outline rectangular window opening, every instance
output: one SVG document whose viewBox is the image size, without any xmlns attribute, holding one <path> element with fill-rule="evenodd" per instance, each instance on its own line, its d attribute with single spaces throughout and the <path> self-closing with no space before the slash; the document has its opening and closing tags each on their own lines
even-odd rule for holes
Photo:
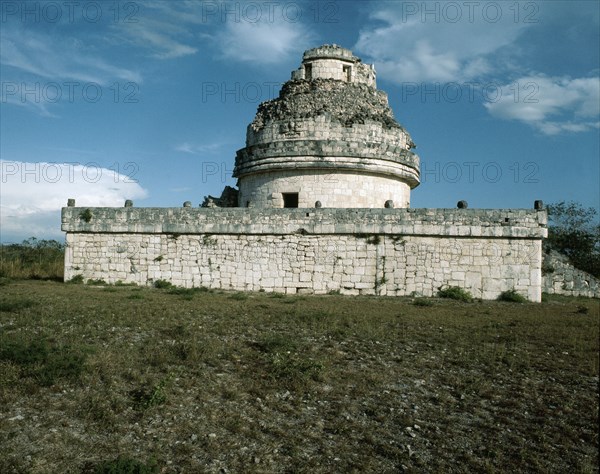
<svg viewBox="0 0 600 474">
<path fill-rule="evenodd" d="M 343 67 L 343 71 L 345 78 L 346 82 L 351 82 L 351 66 L 344 65 Z"/>
<path fill-rule="evenodd" d="M 310 64 L 306 64 L 304 65 L 305 71 L 305 79 L 307 80 L 311 80 L 312 78 L 312 65 Z"/>
<path fill-rule="evenodd" d="M 282 193 L 284 204 L 284 208 L 298 208 L 299 200 L 299 193 Z"/>
</svg>

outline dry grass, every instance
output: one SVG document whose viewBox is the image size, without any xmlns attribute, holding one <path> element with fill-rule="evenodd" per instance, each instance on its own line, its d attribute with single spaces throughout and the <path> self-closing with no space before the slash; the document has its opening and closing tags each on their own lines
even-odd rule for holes
<svg viewBox="0 0 600 474">
<path fill-rule="evenodd" d="M 137 462 L 157 468 L 146 472 L 546 472 L 598 472 L 598 374 L 599 300 L 554 298 L 541 304 L 495 302 L 469 303 L 431 298 L 432 305 L 411 298 L 291 297 L 261 293 L 246 295 L 219 292 L 60 284 L 55 282 L 21 281 L 2 286 L 0 300 L 0 473 L 69 473 L 98 472 L 109 463 L 130 467 Z"/>
<path fill-rule="evenodd" d="M 21 279 L 46 279 L 62 281 L 64 273 L 64 245 L 54 240 L 38 240 L 34 238 L 30 238 L 21 244 L 14 244 L 0 245 L 0 278 Z"/>
</svg>

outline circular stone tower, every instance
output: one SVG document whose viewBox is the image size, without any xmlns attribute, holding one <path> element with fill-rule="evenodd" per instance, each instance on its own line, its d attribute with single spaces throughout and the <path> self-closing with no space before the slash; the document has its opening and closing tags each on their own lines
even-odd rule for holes
<svg viewBox="0 0 600 474">
<path fill-rule="evenodd" d="M 336 45 L 324 45 L 304 52 L 301 68 L 292 72 L 292 79 L 283 85 L 278 98 L 260 104 L 256 116 L 247 129 L 246 147 L 238 151 L 233 176 L 238 178 L 239 194 L 239 207 L 312 207 L 359 208 L 410 207 L 410 190 L 419 184 L 419 159 L 411 150 L 414 145 L 408 133 L 397 123 L 389 106 L 386 93 L 376 89 L 376 74 L 373 66 L 364 64 L 348 50 Z"/>
</svg>

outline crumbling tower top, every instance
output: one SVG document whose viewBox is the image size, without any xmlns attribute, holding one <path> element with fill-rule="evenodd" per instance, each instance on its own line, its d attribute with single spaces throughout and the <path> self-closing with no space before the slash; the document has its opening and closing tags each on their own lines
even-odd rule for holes
<svg viewBox="0 0 600 474">
<path fill-rule="evenodd" d="M 302 64 L 300 68 L 292 72 L 291 80 L 297 80 L 332 79 L 339 80 L 350 83 L 359 83 L 366 84 L 375 88 L 376 86 L 376 74 L 374 65 L 367 65 L 362 63 L 361 59 L 353 55 L 350 50 L 334 44 L 332 45 L 324 45 L 305 51 L 303 57 Z"/>
<path fill-rule="evenodd" d="M 305 51 L 300 68 L 292 72 L 292 79 L 283 85 L 278 97 L 260 104 L 254 119 L 247 128 L 246 146 L 237 151 L 233 176 L 238 178 L 239 193 L 238 204 L 243 207 L 327 207 L 344 208 L 410 207 L 410 190 L 419 184 L 419 158 L 412 150 L 415 146 L 409 134 L 395 119 L 385 92 L 377 89 L 374 67 L 365 64 L 349 50 L 336 45 L 325 45 Z"/>
</svg>

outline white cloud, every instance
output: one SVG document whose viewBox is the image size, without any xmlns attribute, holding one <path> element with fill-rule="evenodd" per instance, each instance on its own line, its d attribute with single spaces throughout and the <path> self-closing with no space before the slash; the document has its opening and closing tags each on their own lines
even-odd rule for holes
<svg viewBox="0 0 600 474">
<path fill-rule="evenodd" d="M 25 162 L 0 160 L 1 177 L 0 200 L 0 219 L 2 240 L 20 240 L 32 236 L 43 238 L 60 236 L 60 209 L 65 206 L 68 198 L 75 198 L 77 206 L 92 206 L 121 207 L 126 199 L 141 199 L 147 197 L 147 191 L 129 177 L 119 174 L 112 170 L 104 168 L 65 163 Z"/>
<path fill-rule="evenodd" d="M 113 32 L 117 34 L 117 43 L 129 42 L 148 51 L 153 58 L 164 60 L 178 58 L 198 53 L 198 47 L 193 43 L 197 40 L 195 28 L 209 25 L 207 10 L 218 8 L 218 4 L 214 2 L 200 2 L 193 0 L 180 0 L 176 2 L 169 2 L 148 0 L 143 3 L 143 7 L 136 13 L 135 22 L 123 22 L 113 25 Z"/>
<path fill-rule="evenodd" d="M 301 22 L 302 12 L 300 7 L 292 2 L 287 4 L 275 2 L 235 2 L 227 0 L 218 0 L 210 2 L 182 1 L 176 2 L 151 1 L 144 4 L 145 15 L 139 18 L 138 23 L 118 26 L 122 33 L 137 45 L 151 50 L 153 56 L 162 59 L 174 58 L 196 53 L 198 49 L 192 41 L 200 39 L 212 41 L 219 51 L 222 58 L 259 64 L 274 64 L 300 53 L 314 44 L 315 36 L 310 29 Z"/>
<path fill-rule="evenodd" d="M 264 14 L 257 17 L 257 22 L 242 18 L 238 21 L 232 20 L 229 16 L 224 28 L 216 36 L 216 42 L 224 58 L 262 65 L 279 63 L 294 55 L 296 56 L 312 45 L 315 40 L 315 36 L 313 32 L 299 21 L 280 20 L 286 17 L 281 5 L 275 4 L 273 14 Z"/>
<path fill-rule="evenodd" d="M 41 116 L 50 117 L 57 117 L 57 115 L 51 113 L 48 107 L 47 101 L 43 99 L 41 93 L 34 92 L 34 94 L 27 95 L 24 91 L 37 91 L 36 84 L 23 82 L 19 83 L 9 84 L 5 82 L 3 85 L 0 95 L 0 102 L 3 104 L 9 104 L 21 107 L 25 107 L 35 111 Z"/>
<path fill-rule="evenodd" d="M 75 81 L 107 85 L 116 80 L 121 80 L 135 82 L 141 82 L 141 77 L 138 72 L 110 64 L 97 55 L 90 54 L 88 46 L 78 40 L 29 29 L 25 30 L 22 26 L 11 25 L 5 24 L 3 27 L 0 39 L 2 46 L 0 53 L 0 61 L 3 66 L 10 66 L 23 73 L 35 76 L 50 81 Z"/>
<path fill-rule="evenodd" d="M 378 75 L 396 83 L 409 82 L 468 81 L 494 71 L 497 54 L 508 47 L 514 47 L 515 41 L 528 25 L 522 22 L 515 22 L 502 2 L 492 2 L 500 8 L 499 15 L 496 10 L 483 12 L 481 3 L 478 11 L 473 2 L 450 2 L 455 6 L 449 10 L 444 2 L 398 2 L 379 5 L 370 16 L 373 23 L 362 29 L 355 47 L 357 52 L 365 55 L 377 64 Z"/>
<path fill-rule="evenodd" d="M 498 100 L 483 104 L 493 117 L 511 120 L 518 120 L 536 128 L 544 134 L 553 135 L 565 132 L 583 132 L 598 128 L 600 112 L 600 77 L 578 78 L 574 79 L 567 77 L 548 77 L 544 75 L 532 75 L 522 77 L 499 88 Z"/>
<path fill-rule="evenodd" d="M 208 154 L 214 153 L 224 146 L 224 143 L 217 142 L 204 144 L 200 145 L 192 144 L 185 142 L 175 147 L 175 150 L 180 152 L 197 155 Z"/>
<path fill-rule="evenodd" d="M 177 37 L 189 35 L 184 28 L 165 19 L 157 20 L 149 18 L 141 18 L 138 23 L 123 25 L 124 31 L 131 41 L 137 45 L 150 50 L 152 56 L 158 59 L 172 59 L 197 53 L 198 49 L 190 45 L 184 43 Z"/>
<path fill-rule="evenodd" d="M 109 87 L 116 81 L 141 83 L 142 76 L 135 70 L 119 67 L 109 63 L 97 54 L 90 53 L 90 46 L 70 37 L 47 33 L 39 30 L 24 29 L 22 25 L 5 23 L 0 31 L 0 64 L 2 68 L 2 89 L 0 99 L 1 103 L 28 108 L 45 117 L 58 117 L 52 111 L 58 103 L 67 101 L 72 102 L 79 97 L 83 97 L 83 91 L 91 90 L 93 94 L 100 88 Z"/>
</svg>

